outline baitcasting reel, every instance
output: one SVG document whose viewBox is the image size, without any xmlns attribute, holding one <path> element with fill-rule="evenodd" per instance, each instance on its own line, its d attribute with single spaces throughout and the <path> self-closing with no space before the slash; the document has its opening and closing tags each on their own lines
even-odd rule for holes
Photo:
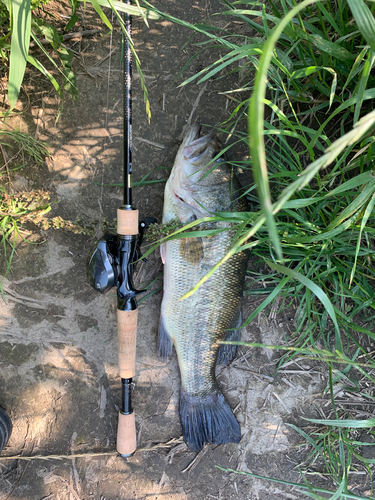
<svg viewBox="0 0 375 500">
<path fill-rule="evenodd" d="M 140 246 L 144 238 L 144 233 L 151 223 L 155 223 L 156 219 L 152 217 L 148 217 L 139 222 L 139 234 L 137 240 L 129 239 L 125 237 L 121 238 L 117 235 L 107 233 L 98 240 L 92 249 L 87 260 L 87 269 L 88 279 L 92 287 L 102 293 L 110 290 L 113 286 L 117 286 L 120 290 L 122 287 L 127 288 L 123 292 L 134 296 L 144 292 L 134 290 L 131 280 L 137 263 L 142 257 Z M 126 269 L 122 269 L 121 260 L 121 252 L 131 256 L 130 262 L 126 262 Z M 148 259 L 141 259 L 146 262 Z"/>
</svg>

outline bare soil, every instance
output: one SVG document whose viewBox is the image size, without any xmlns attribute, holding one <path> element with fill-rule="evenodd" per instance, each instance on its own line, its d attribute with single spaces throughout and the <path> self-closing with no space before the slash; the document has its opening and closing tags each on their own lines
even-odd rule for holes
<svg viewBox="0 0 375 500">
<path fill-rule="evenodd" d="M 286 424 L 291 421 L 303 427 L 307 424 L 301 417 L 318 416 L 312 404 L 327 382 L 321 368 L 302 362 L 293 363 L 283 373 L 275 373 L 275 353 L 269 350 L 241 348 L 237 357 L 228 368 L 218 367 L 218 379 L 241 425 L 242 439 L 239 445 L 207 446 L 198 454 L 189 451 L 182 441 L 178 413 L 179 373 L 175 354 L 169 363 L 160 362 L 156 352 L 156 340 L 162 291 L 141 302 L 139 309 L 136 386 L 134 394 L 139 450 L 126 461 L 115 452 L 118 407 L 120 402 L 120 379 L 117 372 L 116 297 L 114 289 L 102 296 L 89 286 L 86 276 L 86 259 L 94 238 L 63 231 L 37 231 L 33 241 L 45 240 L 42 244 L 21 243 L 18 247 L 11 271 L 2 281 L 6 300 L 0 304 L 0 404 L 10 415 L 14 425 L 12 437 L 1 456 L 48 456 L 28 461 L 16 459 L 0 461 L 0 499 L 108 500 L 163 499 L 173 500 L 226 499 L 266 500 L 306 498 L 297 489 L 244 475 L 222 471 L 219 467 L 297 482 L 302 481 L 295 467 L 306 450 L 298 448 L 301 438 Z M 37 72 L 29 70 L 16 117 L 9 123 L 47 142 L 51 155 L 43 167 L 29 165 L 14 178 L 14 188 L 43 189 L 52 192 L 53 214 L 74 220 L 77 216 L 86 221 L 113 220 L 122 201 L 122 187 L 109 185 L 122 183 L 122 87 L 120 32 L 117 26 L 111 38 L 88 6 L 76 29 L 100 29 L 99 34 L 66 44 L 76 52 L 75 65 L 80 99 L 74 104 L 67 96 L 60 121 L 55 122 L 59 107 L 57 96 Z M 228 88 L 236 75 L 227 74 L 223 79 L 179 87 L 178 73 L 198 48 L 191 44 L 182 48 L 192 33 L 166 21 L 150 21 L 149 28 L 138 18 L 134 23 L 134 39 L 148 86 L 152 117 L 148 124 L 138 75 L 133 74 L 133 140 L 134 180 L 138 181 L 151 171 L 150 179 L 165 179 L 173 163 L 183 128 L 188 120 L 214 125 L 229 117 L 231 102 L 219 92 Z M 243 331 L 243 340 L 279 345 L 295 326 L 290 318 L 261 316 Z M 205 21 L 219 6 L 214 2 L 177 2 L 162 0 L 158 8 L 193 23 Z M 144 186 L 134 190 L 134 201 L 142 217 L 151 215 L 161 220 L 164 183 Z M 162 264 L 158 255 L 154 253 L 147 264 L 142 263 L 137 275 L 137 283 L 158 279 L 151 289 L 157 291 L 161 285 Z M 183 76 L 188 77 L 213 60 L 214 54 L 202 52 L 190 65 Z M 62 27 L 69 13 L 69 6 L 61 2 L 47 5 Z M 260 302 L 261 298 L 244 300 L 244 317 L 250 314 Z M 86 452 L 86 457 L 66 457 Z"/>
</svg>

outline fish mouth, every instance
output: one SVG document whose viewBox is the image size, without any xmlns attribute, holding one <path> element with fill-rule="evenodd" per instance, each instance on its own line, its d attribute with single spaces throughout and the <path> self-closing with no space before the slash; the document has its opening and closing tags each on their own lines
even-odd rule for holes
<svg viewBox="0 0 375 500">
<path fill-rule="evenodd" d="M 208 135 L 201 136 L 202 125 L 195 123 L 188 132 L 184 140 L 185 144 L 183 148 L 183 153 L 185 158 L 191 162 L 195 162 L 204 155 L 209 145 L 213 145 L 213 151 L 218 153 L 221 149 L 220 143 L 213 130 Z"/>
</svg>

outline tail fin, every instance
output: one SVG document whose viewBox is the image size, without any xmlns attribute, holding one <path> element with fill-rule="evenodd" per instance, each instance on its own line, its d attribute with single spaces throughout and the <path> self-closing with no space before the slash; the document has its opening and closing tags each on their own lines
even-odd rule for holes
<svg viewBox="0 0 375 500">
<path fill-rule="evenodd" d="M 238 443 L 241 438 L 241 429 L 231 409 L 220 390 L 216 389 L 215 391 L 205 396 L 190 396 L 181 389 L 180 404 L 180 418 L 184 439 L 188 447 L 193 451 L 199 451 L 205 443 L 222 444 L 230 442 Z"/>
</svg>

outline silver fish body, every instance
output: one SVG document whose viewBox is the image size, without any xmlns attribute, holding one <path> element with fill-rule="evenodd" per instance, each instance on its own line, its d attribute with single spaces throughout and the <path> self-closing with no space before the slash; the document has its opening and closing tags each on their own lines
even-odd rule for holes
<svg viewBox="0 0 375 500">
<path fill-rule="evenodd" d="M 228 442 L 239 442 L 241 434 L 239 425 L 215 380 L 215 366 L 217 361 L 225 363 L 234 358 L 236 347 L 219 345 L 217 341 L 239 339 L 241 321 L 241 300 L 248 256 L 246 252 L 237 253 L 226 262 L 191 296 L 181 301 L 179 299 L 193 287 L 227 252 L 232 242 L 234 229 L 221 232 L 213 236 L 172 240 L 162 245 L 161 252 L 164 268 L 164 289 L 159 330 L 159 355 L 166 360 L 172 353 L 172 342 L 176 348 L 181 376 L 180 417 L 184 438 L 190 449 L 197 451 L 206 443 L 222 444 Z M 186 223 L 222 211 L 244 211 L 248 209 L 244 197 L 240 197 L 240 185 L 225 161 L 210 162 L 221 150 L 222 146 L 214 134 L 199 137 L 201 125 L 195 123 L 187 133 L 177 154 L 173 168 L 165 189 L 163 223 L 177 218 Z M 214 222 L 210 227 L 227 228 L 231 225 L 226 222 Z"/>
</svg>

